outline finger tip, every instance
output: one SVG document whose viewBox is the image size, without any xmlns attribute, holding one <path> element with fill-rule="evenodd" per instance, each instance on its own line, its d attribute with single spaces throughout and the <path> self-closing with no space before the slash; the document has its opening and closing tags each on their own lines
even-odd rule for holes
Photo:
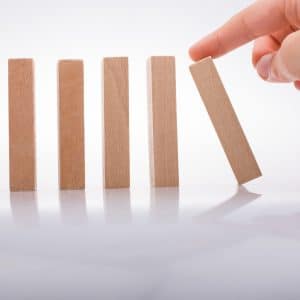
<svg viewBox="0 0 300 300">
<path fill-rule="evenodd" d="M 196 48 L 195 50 L 195 45 L 191 46 L 189 50 L 189 54 L 190 58 L 194 61 L 197 61 L 198 59 L 198 54 Z"/>
<path fill-rule="evenodd" d="M 296 81 L 295 83 L 294 81 L 295 88 L 300 91 L 300 81 Z"/>
</svg>

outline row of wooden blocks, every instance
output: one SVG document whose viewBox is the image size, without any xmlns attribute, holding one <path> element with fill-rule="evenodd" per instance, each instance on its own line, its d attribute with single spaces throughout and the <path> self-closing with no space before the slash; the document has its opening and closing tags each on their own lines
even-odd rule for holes
<svg viewBox="0 0 300 300">
<path fill-rule="evenodd" d="M 178 165 L 175 59 L 169 56 L 150 57 L 148 71 L 149 78 L 150 152 L 152 185 L 158 187 L 179 186 Z M 103 116 L 104 173 L 104 188 L 126 188 L 130 186 L 129 113 L 129 94 L 128 57 L 103 58 Z M 14 191 L 36 190 L 35 127 L 34 123 L 34 68 L 32 59 L 11 59 L 8 63 L 9 85 L 9 125 L 10 189 Z M 58 62 L 58 101 L 59 135 L 59 184 L 61 189 L 83 189 L 85 185 L 84 118 L 84 70 L 83 61 L 77 60 L 63 60 Z M 191 72 L 238 182 L 241 184 L 262 175 L 228 97 L 222 84 L 212 60 L 208 58 L 190 67 Z"/>
</svg>

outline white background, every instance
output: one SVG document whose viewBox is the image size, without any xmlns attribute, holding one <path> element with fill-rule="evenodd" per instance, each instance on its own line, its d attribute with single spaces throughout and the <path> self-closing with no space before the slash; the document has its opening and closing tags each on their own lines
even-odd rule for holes
<svg viewBox="0 0 300 300">
<path fill-rule="evenodd" d="M 259 79 L 251 64 L 251 45 L 247 45 L 216 61 L 218 69 L 263 173 L 262 177 L 238 189 L 232 172 L 188 70 L 190 63 L 187 50 L 191 44 L 221 24 L 252 1 L 187 0 L 183 1 L 101 0 L 10 1 L 1 2 L 0 17 L 0 247 L 0 299 L 18 300 L 31 299 L 123 299 L 252 299 L 299 299 L 300 207 L 299 194 L 300 143 L 299 134 L 300 93 L 290 85 L 270 85 Z M 177 95 L 180 175 L 181 189 L 149 190 L 148 133 L 146 75 L 146 59 L 152 55 L 175 55 L 177 60 Z M 8 193 L 8 131 L 7 58 L 34 57 L 36 65 L 36 116 L 38 193 Z M 101 63 L 103 56 L 129 56 L 130 70 L 130 121 L 132 190 L 102 192 L 102 168 Z M 57 59 L 77 58 L 85 60 L 85 98 L 86 192 L 57 192 L 57 96 L 56 69 Z"/>
<path fill-rule="evenodd" d="M 102 188 L 102 152 L 101 137 L 102 127 L 101 104 L 101 61 L 104 56 L 129 56 L 130 70 L 130 126 L 131 148 L 131 174 L 133 187 L 149 186 L 149 180 L 146 72 L 146 59 L 152 55 L 175 55 L 177 59 L 178 128 L 179 144 L 180 177 L 182 185 L 217 184 L 235 184 L 234 177 L 209 119 L 189 73 L 188 67 L 191 62 L 188 56 L 188 48 L 195 41 L 220 25 L 236 12 L 252 1 L 197 1 L 193 0 L 179 1 L 106 1 L 102 0 L 72 1 L 65 0 L 55 1 L 20 1 L 12 0 L 1 4 L 0 19 L 1 53 L 0 58 L 0 190 L 8 190 L 8 135 L 7 80 L 7 59 L 17 57 L 31 57 L 35 59 L 36 67 L 36 120 L 38 183 L 38 189 L 57 189 L 57 101 L 56 64 L 58 59 L 71 58 L 85 59 L 85 116 L 86 158 L 86 188 Z M 288 85 L 272 85 L 261 82 L 251 64 L 251 45 L 248 45 L 216 61 L 217 66 L 247 136 L 263 172 L 264 176 L 257 184 L 268 183 L 286 186 L 298 184 L 300 141 L 298 134 L 300 127 L 299 117 L 300 109 L 299 93 Z"/>
</svg>

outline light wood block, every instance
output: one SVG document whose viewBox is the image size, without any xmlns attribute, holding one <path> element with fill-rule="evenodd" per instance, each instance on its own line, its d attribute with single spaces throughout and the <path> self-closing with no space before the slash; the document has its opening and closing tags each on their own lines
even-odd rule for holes
<svg viewBox="0 0 300 300">
<path fill-rule="evenodd" d="M 179 185 L 178 164 L 177 124 L 176 105 L 176 82 L 175 57 L 150 57 L 148 65 L 149 97 L 149 104 L 150 154 L 150 165 L 152 185 L 156 187 L 175 187 Z"/>
<path fill-rule="evenodd" d="M 105 58 L 103 64 L 104 90 L 104 133 L 103 137 L 104 141 L 104 182 L 105 188 L 128 188 L 130 185 L 130 164 L 129 141 L 129 97 L 128 62 L 128 58 L 122 57 L 117 58 Z"/>
<path fill-rule="evenodd" d="M 64 190 L 73 190 L 84 189 L 85 185 L 84 131 L 84 69 L 83 62 L 78 60 L 61 60 L 58 65 L 58 85 L 59 103 L 58 107 L 59 111 L 59 172 L 60 189 Z"/>
<path fill-rule="evenodd" d="M 261 176 L 262 174 L 240 124 L 236 114 L 219 76 L 216 68 L 211 58 L 205 58 L 205 59 L 189 67 L 199 92 L 205 105 L 228 159 L 237 180 L 240 185 Z"/>
<path fill-rule="evenodd" d="M 36 186 L 36 167 L 35 154 L 34 101 L 34 72 L 33 61 L 30 59 L 11 59 L 8 63 L 9 99 L 9 147 L 10 169 L 10 191 L 26 191 L 35 190 Z"/>
</svg>

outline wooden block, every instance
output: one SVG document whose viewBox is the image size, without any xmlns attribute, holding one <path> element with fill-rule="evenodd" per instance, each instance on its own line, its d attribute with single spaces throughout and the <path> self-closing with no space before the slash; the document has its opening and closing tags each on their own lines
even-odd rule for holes
<svg viewBox="0 0 300 300">
<path fill-rule="evenodd" d="M 179 182 L 178 167 L 177 123 L 176 106 L 176 82 L 175 57 L 151 57 L 148 64 L 149 98 L 149 107 L 150 151 L 150 164 L 152 185 L 158 187 L 170 187 L 178 186 Z"/>
<path fill-rule="evenodd" d="M 84 86 L 83 61 L 67 60 L 59 61 L 58 67 L 59 109 L 59 174 L 60 188 L 64 190 L 69 190 L 84 189 L 85 185 L 84 131 Z"/>
<path fill-rule="evenodd" d="M 33 61 L 30 59 L 11 59 L 8 63 L 9 97 L 9 147 L 10 169 L 10 191 L 26 191 L 35 190 L 36 186 L 36 173 L 35 150 L 34 107 L 34 78 Z"/>
<path fill-rule="evenodd" d="M 122 57 L 117 58 L 105 58 L 103 64 L 104 90 L 104 146 L 104 182 L 105 188 L 128 188 L 130 185 L 130 164 L 129 141 L 129 97 L 128 62 L 128 58 Z"/>
<path fill-rule="evenodd" d="M 206 58 L 201 61 L 189 67 L 199 92 L 201 96 L 223 147 L 237 180 L 239 184 L 245 183 L 262 175 L 251 149 L 245 136 L 235 112 L 223 85 L 213 62 L 211 58 Z"/>
</svg>

